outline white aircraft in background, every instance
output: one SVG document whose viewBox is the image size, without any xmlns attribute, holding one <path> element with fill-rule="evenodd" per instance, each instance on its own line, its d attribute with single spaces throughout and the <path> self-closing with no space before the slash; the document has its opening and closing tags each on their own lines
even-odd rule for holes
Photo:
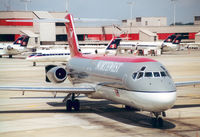
<svg viewBox="0 0 200 137">
<path fill-rule="evenodd" d="M 120 44 L 119 48 L 122 49 L 133 49 L 131 50 L 139 49 L 143 49 L 147 48 L 151 49 L 152 47 L 152 49 L 159 48 L 164 50 L 165 51 L 167 47 L 168 51 L 169 49 L 173 50 L 178 48 L 178 44 L 180 44 L 182 37 L 174 34 L 169 36 L 162 42 L 130 42 L 124 41 L 123 43 L 123 40 Z"/>
<path fill-rule="evenodd" d="M 28 87 L 0 86 L 0 90 L 4 91 L 8 90 L 19 91 L 48 92 L 57 93 L 69 93 L 64 99 L 66 102 L 66 107 L 67 111 L 72 111 L 72 109 L 76 111 L 80 110 L 80 103 L 75 95 L 84 94 L 89 98 L 100 99 L 105 99 L 109 100 L 126 105 L 127 107 L 131 107 L 136 108 L 142 111 L 146 111 L 150 112 L 155 115 L 152 118 L 152 125 L 158 127 L 163 127 L 163 121 L 162 116 L 166 116 L 165 111 L 171 108 L 174 104 L 176 100 L 176 86 L 180 86 L 200 84 L 200 81 L 178 83 L 174 83 L 166 68 L 162 64 L 155 60 L 149 58 L 139 57 L 134 57 L 95 55 L 85 55 L 80 52 L 77 36 L 75 31 L 72 14 L 68 14 L 65 19 L 66 31 L 67 32 L 71 58 L 68 62 L 65 68 L 53 65 L 49 65 L 45 67 L 46 71 L 46 82 L 61 83 L 68 79 L 74 87 L 51 87 L 53 86 L 45 87 Z"/>
<path fill-rule="evenodd" d="M 11 57 L 12 59 L 13 54 L 14 55 L 20 54 L 26 51 L 27 43 L 28 45 L 29 37 L 27 36 L 23 35 L 21 36 L 12 44 L 1 44 L 0 47 L 0 57 L 5 56 L 3 55 L 8 55 L 10 59 Z"/>
<path fill-rule="evenodd" d="M 168 39 L 167 39 L 162 43 L 162 47 L 160 47 L 164 50 L 163 51 L 175 50 L 178 50 L 179 46 L 180 43 L 183 38 L 183 36 L 181 36 L 173 34 L 174 35 L 169 36 Z"/>
<path fill-rule="evenodd" d="M 33 62 L 33 66 L 36 66 L 36 62 L 67 62 L 70 58 L 70 50 L 66 49 L 51 49 L 49 50 L 40 50 L 35 53 L 32 54 L 25 59 L 28 61 L 29 61 Z M 121 40 L 122 39 L 118 38 L 114 37 L 104 49 L 98 49 L 98 51 L 95 49 L 81 49 L 82 53 L 85 54 L 107 54 L 105 55 L 112 54 L 112 55 L 116 54 L 117 48 Z"/>
</svg>

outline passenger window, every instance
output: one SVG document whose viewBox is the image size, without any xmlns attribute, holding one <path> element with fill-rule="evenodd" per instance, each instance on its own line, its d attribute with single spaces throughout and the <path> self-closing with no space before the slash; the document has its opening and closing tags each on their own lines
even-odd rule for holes
<svg viewBox="0 0 200 137">
<path fill-rule="evenodd" d="M 161 76 L 164 77 L 166 77 L 167 76 L 165 72 L 161 72 Z"/>
<path fill-rule="evenodd" d="M 156 77 L 160 77 L 160 73 L 158 72 L 153 72 L 155 78 Z"/>
<path fill-rule="evenodd" d="M 137 73 L 133 73 L 132 77 L 134 78 L 132 79 L 135 79 L 137 75 Z"/>
<path fill-rule="evenodd" d="M 145 72 L 145 77 L 152 77 L 152 72 Z"/>
<path fill-rule="evenodd" d="M 139 78 L 143 77 L 143 72 L 139 72 L 137 78 L 137 79 L 141 79 Z"/>
</svg>

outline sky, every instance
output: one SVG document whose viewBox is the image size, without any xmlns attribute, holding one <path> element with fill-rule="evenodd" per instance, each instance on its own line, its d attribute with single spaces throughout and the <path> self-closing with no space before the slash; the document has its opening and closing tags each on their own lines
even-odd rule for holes
<svg viewBox="0 0 200 137">
<path fill-rule="evenodd" d="M 158 17 L 163 16 L 167 17 L 167 21 L 168 25 L 173 23 L 174 12 L 173 11 L 174 8 L 171 0 L 69 0 L 69 11 L 74 17 L 87 18 L 105 18 L 118 19 L 122 20 L 123 19 L 127 19 L 131 18 L 131 6 L 127 2 L 133 2 L 133 17 Z M 195 16 L 200 16 L 200 0 L 176 0 L 176 22 L 182 22 L 184 23 L 193 22 Z M 66 11 L 66 0 L 30 0 L 32 1 L 27 3 L 28 11 L 45 11 L 62 12 Z M 5 11 L 8 9 L 14 11 L 25 11 L 25 5 L 24 0 L 0 0 L 0 11 Z"/>
</svg>

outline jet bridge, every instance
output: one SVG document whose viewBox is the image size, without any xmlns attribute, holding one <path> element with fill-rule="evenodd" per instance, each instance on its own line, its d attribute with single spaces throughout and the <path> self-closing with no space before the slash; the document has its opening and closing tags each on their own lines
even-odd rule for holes
<svg viewBox="0 0 200 137">
<path fill-rule="evenodd" d="M 154 33 L 146 29 L 139 29 L 140 42 L 141 41 L 146 42 L 144 41 L 152 42 L 157 41 L 157 34 Z"/>
<path fill-rule="evenodd" d="M 34 26 L 36 27 L 33 27 L 37 30 L 33 30 L 37 33 L 40 34 L 40 44 L 43 45 L 54 45 L 56 40 L 56 30 L 55 23 L 38 23 L 34 22 Z M 53 17 L 49 12 L 45 11 L 33 11 L 34 15 L 39 19 L 53 19 Z"/>
</svg>

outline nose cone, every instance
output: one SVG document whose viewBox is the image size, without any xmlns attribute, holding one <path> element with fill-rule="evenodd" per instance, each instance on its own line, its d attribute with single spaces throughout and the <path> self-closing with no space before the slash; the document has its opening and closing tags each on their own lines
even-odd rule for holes
<svg viewBox="0 0 200 137">
<path fill-rule="evenodd" d="M 138 91 L 142 91 L 137 93 L 137 101 L 141 103 L 139 104 L 138 104 L 142 110 L 144 110 L 152 112 L 162 112 L 171 108 L 174 104 L 176 100 L 176 89 L 173 81 L 169 79 L 157 80 L 151 81 L 145 80 L 143 83 L 143 84 L 140 83 L 142 86 L 145 82 L 145 86 L 141 87 L 137 86 L 138 87 Z"/>
<path fill-rule="evenodd" d="M 154 93 L 157 95 L 154 95 L 150 101 L 152 103 L 152 107 L 154 108 L 152 108 L 153 112 L 160 112 L 170 109 L 172 107 L 173 107 L 174 104 L 176 100 L 176 92 L 170 92 L 168 93 Z"/>
<path fill-rule="evenodd" d="M 137 100 L 138 104 L 137 105 L 141 108 L 139 109 L 143 110 L 151 112 L 162 112 L 171 108 L 174 104 L 176 100 L 176 94 L 175 90 L 174 92 L 167 92 L 167 90 L 164 94 L 164 92 L 160 93 L 156 92 L 152 93 L 136 93 L 135 96 L 137 96 Z"/>
<path fill-rule="evenodd" d="M 171 108 L 174 104 L 176 100 L 176 89 L 174 85 L 173 81 L 166 80 L 168 81 L 158 83 L 160 82 L 158 82 L 154 83 L 152 81 L 153 88 L 150 88 L 155 90 L 149 90 L 149 94 L 147 88 L 146 91 L 147 91 L 145 96 L 146 100 L 149 103 L 145 106 L 149 111 L 156 112 L 161 112 Z M 156 84 L 157 83 L 157 86 L 155 86 Z"/>
</svg>

